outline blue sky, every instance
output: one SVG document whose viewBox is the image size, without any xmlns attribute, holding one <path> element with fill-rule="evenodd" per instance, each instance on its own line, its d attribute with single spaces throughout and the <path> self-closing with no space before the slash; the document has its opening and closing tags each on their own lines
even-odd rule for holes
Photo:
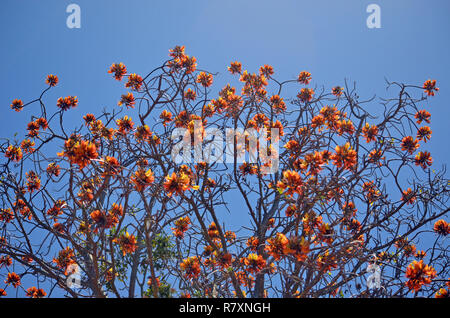
<svg viewBox="0 0 450 318">
<path fill-rule="evenodd" d="M 54 103 L 59 96 L 78 95 L 79 107 L 71 113 L 77 120 L 86 112 L 113 106 L 124 90 L 120 83 L 112 80 L 106 72 L 112 62 L 123 61 L 130 71 L 142 74 L 159 65 L 167 56 L 167 50 L 177 44 L 185 45 L 188 54 L 197 56 L 200 68 L 219 73 L 215 83 L 221 86 L 231 79 L 225 70 L 230 61 L 239 60 L 249 71 L 256 71 L 262 64 L 272 64 L 280 80 L 294 78 L 301 69 L 312 72 L 314 83 L 328 87 L 343 83 L 344 79 L 357 82 L 361 97 L 386 96 L 384 79 L 420 85 L 428 78 L 435 78 L 441 90 L 426 107 L 432 112 L 433 139 L 427 146 L 431 151 L 437 165 L 444 164 L 449 153 L 448 144 L 450 109 L 444 101 L 450 98 L 449 56 L 450 50 L 448 33 L 449 27 L 450 2 L 443 0 L 426 1 L 410 0 L 384 1 L 380 0 L 314 1 L 139 1 L 83 1 L 19 1 L 5 0 L 0 15 L 2 48 L 0 56 L 3 63 L 0 96 L 3 123 L 0 128 L 1 137 L 10 136 L 23 128 L 30 115 L 27 111 L 17 115 L 8 108 L 13 98 L 20 98 L 25 101 L 37 97 L 44 87 L 45 76 L 50 73 L 57 74 L 61 83 L 48 97 L 48 104 Z M 81 29 L 69 29 L 66 25 L 66 6 L 76 2 L 81 8 Z M 381 7 L 381 29 L 368 29 L 366 8 L 372 2 Z"/>
<path fill-rule="evenodd" d="M 448 33 L 450 29 L 450 0 L 374 0 L 268 1 L 264 0 L 184 1 L 51 0 L 47 1 L 2 0 L 0 15 L 0 37 L 2 45 L 0 56 L 2 63 L 0 98 L 1 114 L 0 137 L 12 137 L 16 131 L 22 136 L 31 114 L 28 110 L 17 114 L 9 108 L 11 101 L 18 97 L 25 102 L 37 97 L 46 86 L 44 82 L 47 74 L 57 74 L 61 83 L 46 96 L 49 107 L 56 107 L 56 99 L 61 96 L 78 95 L 79 106 L 70 113 L 69 123 L 78 124 L 82 116 L 88 112 L 98 113 L 105 107 L 114 107 L 125 90 L 121 84 L 113 80 L 107 70 L 113 62 L 123 62 L 130 72 L 145 74 L 167 59 L 168 48 L 185 44 L 187 53 L 197 57 L 199 68 L 220 73 L 215 78 L 215 85 L 222 88 L 231 78 L 225 70 L 231 61 L 239 60 L 248 71 L 255 71 L 263 64 L 273 65 L 278 79 L 294 79 L 302 69 L 311 71 L 314 85 L 323 85 L 328 89 L 333 86 L 355 81 L 362 99 L 389 96 L 385 89 L 385 79 L 419 85 L 429 78 L 436 79 L 440 91 L 423 106 L 431 112 L 433 137 L 426 147 L 432 154 L 436 169 L 449 162 L 450 108 L 445 101 L 450 100 L 450 43 Z M 81 29 L 69 29 L 66 25 L 66 8 L 71 2 L 81 6 Z M 373 2 L 381 7 L 381 29 L 368 29 L 366 7 Z M 366 107 L 377 107 L 375 101 Z"/>
</svg>

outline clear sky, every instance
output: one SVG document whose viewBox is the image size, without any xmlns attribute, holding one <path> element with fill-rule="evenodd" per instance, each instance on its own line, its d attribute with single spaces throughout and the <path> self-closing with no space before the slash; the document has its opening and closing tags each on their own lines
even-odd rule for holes
<svg viewBox="0 0 450 318">
<path fill-rule="evenodd" d="M 385 80 L 421 85 L 427 79 L 436 79 L 440 91 L 423 106 L 431 112 L 433 137 L 426 147 L 432 154 L 436 169 L 449 162 L 450 108 L 446 101 L 450 100 L 450 18 L 450 0 L 325 0 L 309 1 L 226 0 L 163 1 L 137 0 L 126 1 L 110 0 L 42 0 L 2 0 L 0 5 L 1 75 L 0 101 L 1 111 L 0 137 L 11 137 L 18 131 L 22 138 L 31 113 L 27 110 L 17 114 L 8 107 L 13 99 L 19 98 L 26 102 L 37 97 L 46 86 L 44 82 L 47 74 L 57 74 L 61 83 L 46 96 L 49 107 L 56 107 L 56 99 L 61 96 L 78 95 L 79 106 L 71 112 L 69 122 L 78 124 L 85 113 L 99 113 L 103 107 L 114 107 L 125 90 L 122 84 L 113 80 L 107 70 L 113 62 L 123 62 L 131 73 L 145 74 L 167 59 L 168 49 L 178 45 L 185 45 L 187 54 L 196 56 L 199 68 L 220 73 L 215 78 L 215 85 L 223 86 L 230 78 L 225 69 L 231 61 L 239 60 L 245 69 L 254 72 L 263 64 L 273 65 L 278 79 L 294 79 L 301 70 L 312 72 L 313 85 L 323 85 L 327 88 L 344 84 L 344 79 L 356 82 L 361 99 L 390 96 L 385 89 Z M 373 2 L 381 7 L 381 29 L 370 29 L 366 26 L 367 6 Z M 81 29 L 68 29 L 66 8 L 72 2 L 81 7 Z"/>
<path fill-rule="evenodd" d="M 130 71 L 143 74 L 162 63 L 167 57 L 167 50 L 175 45 L 185 45 L 188 54 L 197 56 L 200 68 L 220 73 L 214 82 L 220 86 L 230 79 L 225 70 L 230 61 L 240 60 L 248 71 L 256 71 L 262 64 L 272 64 L 279 79 L 292 79 L 304 68 L 313 74 L 313 83 L 327 87 L 343 84 L 344 79 L 357 82 L 361 98 L 386 95 L 384 79 L 420 85 L 428 78 L 436 79 L 441 90 L 426 107 L 432 114 L 433 139 L 428 145 L 437 166 L 446 163 L 450 154 L 448 138 L 450 131 L 449 119 L 450 109 L 445 101 L 450 99 L 450 54 L 449 29 L 450 1 L 444 0 L 391 0 L 267 1 L 263 0 L 227 1 L 160 1 L 74 0 L 28 1 L 3 0 L 1 4 L 0 23 L 2 70 L 0 96 L 2 123 L 0 133 L 2 137 L 11 136 L 17 131 L 22 132 L 30 116 L 28 112 L 17 114 L 8 108 L 13 98 L 20 98 L 25 101 L 36 97 L 45 86 L 44 81 L 47 74 L 51 73 L 59 75 L 60 84 L 47 98 L 49 105 L 61 96 L 78 95 L 79 107 L 71 113 L 77 121 L 87 112 L 115 105 L 120 95 L 125 91 L 122 84 L 112 80 L 106 72 L 112 62 L 124 62 Z M 66 8 L 72 2 L 81 7 L 81 29 L 68 29 Z M 381 29 L 368 29 L 366 8 L 373 2 L 381 7 Z"/>
</svg>

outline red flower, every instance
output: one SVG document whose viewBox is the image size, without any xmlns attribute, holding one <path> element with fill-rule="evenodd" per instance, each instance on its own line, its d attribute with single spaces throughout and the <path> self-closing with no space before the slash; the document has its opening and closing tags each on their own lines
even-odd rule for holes
<svg viewBox="0 0 450 318">
<path fill-rule="evenodd" d="M 8 273 L 7 278 L 5 281 L 6 284 L 8 285 L 12 284 L 14 288 L 16 288 L 21 285 L 21 279 L 19 275 L 14 272 L 10 272 L 12 273 Z"/>
<path fill-rule="evenodd" d="M 430 80 L 425 81 L 423 85 L 423 89 L 424 89 L 428 96 L 433 96 L 435 95 L 435 91 L 439 91 L 439 88 L 436 87 L 436 80 L 432 80 L 428 79 Z"/>
<path fill-rule="evenodd" d="M 42 289 L 38 289 L 34 286 L 29 288 L 28 287 L 26 295 L 27 297 L 36 298 L 42 298 L 46 296 L 47 295 L 45 291 Z"/>
<path fill-rule="evenodd" d="M 366 123 L 362 130 L 362 131 L 367 143 L 371 142 L 376 140 L 376 137 L 378 133 L 378 127 L 375 125 L 369 125 L 369 123 Z"/>
<path fill-rule="evenodd" d="M 196 82 L 201 84 L 204 87 L 208 87 L 212 85 L 213 81 L 213 76 L 204 72 L 200 72 L 198 76 L 197 77 Z"/>
<path fill-rule="evenodd" d="M 57 76 L 55 75 L 51 74 L 49 75 L 48 75 L 46 79 L 46 83 L 51 87 L 53 87 L 57 85 L 58 81 L 59 81 Z"/>
<path fill-rule="evenodd" d="M 123 118 L 115 120 L 119 128 L 118 131 L 124 134 L 125 134 L 133 129 L 134 124 L 131 117 L 125 116 Z"/>
<path fill-rule="evenodd" d="M 336 146 L 335 150 L 337 154 L 333 154 L 331 158 L 334 162 L 335 165 L 339 168 L 344 167 L 344 169 L 348 169 L 350 170 L 355 164 L 356 166 L 357 156 L 356 151 L 351 148 L 350 143 L 347 142 L 344 146 Z"/>
<path fill-rule="evenodd" d="M 191 224 L 190 219 L 188 216 L 184 216 L 186 217 L 181 217 L 174 222 L 174 226 L 175 227 L 171 228 L 175 237 L 179 239 L 183 239 L 184 237 L 185 232 L 189 229 L 189 225 Z"/>
<path fill-rule="evenodd" d="M 193 278 L 197 278 L 199 275 L 201 270 L 200 267 L 200 263 L 198 258 L 196 257 L 187 257 L 189 258 L 183 260 L 180 265 L 181 270 L 185 272 L 185 276 L 189 279 Z"/>
<path fill-rule="evenodd" d="M 252 253 L 246 257 L 240 260 L 245 265 L 248 272 L 254 274 L 258 273 L 266 267 L 266 262 L 262 255 L 259 255 Z"/>
<path fill-rule="evenodd" d="M 432 165 L 433 160 L 430 153 L 426 151 L 424 152 L 420 152 L 416 155 L 415 160 L 415 165 L 420 166 L 424 169 L 428 168 L 426 167 Z"/>
<path fill-rule="evenodd" d="M 78 100 L 76 96 L 68 96 L 66 97 L 60 97 L 57 101 L 57 108 L 58 106 L 61 110 L 65 111 L 71 108 L 75 108 L 77 106 L 78 102 Z"/>
<path fill-rule="evenodd" d="M 143 83 L 143 80 L 141 76 L 134 73 L 133 73 L 129 75 L 127 83 L 126 82 L 125 87 L 129 88 L 136 91 L 139 91 Z"/>
<path fill-rule="evenodd" d="M 337 97 L 341 96 L 343 91 L 343 88 L 339 86 L 336 86 L 332 88 L 332 94 Z"/>
<path fill-rule="evenodd" d="M 241 73 L 242 71 L 242 64 L 240 62 L 234 61 L 236 62 L 232 62 L 228 68 L 228 71 L 232 74 Z"/>
<path fill-rule="evenodd" d="M 178 176 L 174 171 L 171 176 L 166 176 L 164 184 L 164 188 L 167 193 L 168 191 L 168 196 L 170 197 L 175 193 L 176 195 L 180 195 L 185 191 L 189 189 L 190 185 L 190 181 L 189 177 L 185 174 L 181 172 Z"/>
<path fill-rule="evenodd" d="M 408 188 L 408 189 L 402 192 L 402 196 L 401 200 L 407 203 L 408 204 L 413 204 L 415 202 L 416 198 L 416 197 L 412 191 L 411 188 Z"/>
<path fill-rule="evenodd" d="M 446 220 L 441 219 L 437 221 L 436 221 L 434 225 L 433 230 L 437 233 L 441 235 L 446 236 L 449 234 L 450 234 L 450 224 L 445 221 Z"/>
<path fill-rule="evenodd" d="M 133 254 L 136 249 L 137 245 L 137 241 L 134 235 L 130 235 L 127 231 L 125 234 L 123 233 L 117 238 L 112 241 L 120 245 L 120 247 L 124 256 L 127 254 Z"/>
<path fill-rule="evenodd" d="M 432 131 L 429 126 L 419 127 L 417 134 L 417 138 L 418 140 L 422 140 L 425 142 L 431 138 Z"/>
<path fill-rule="evenodd" d="M 417 118 L 417 123 L 420 124 L 424 121 L 428 123 L 430 123 L 431 114 L 428 111 L 424 110 L 419 110 L 415 115 L 416 120 Z"/>
<path fill-rule="evenodd" d="M 403 151 L 407 151 L 411 154 L 412 154 L 419 148 L 419 144 L 417 140 L 414 140 L 412 136 L 407 136 L 402 139 L 402 141 L 401 146 Z"/>
<path fill-rule="evenodd" d="M 21 148 L 16 146 L 10 145 L 5 153 L 5 157 L 6 157 L 13 161 L 18 162 L 22 159 L 23 155 L 22 150 Z"/>
<path fill-rule="evenodd" d="M 114 75 L 115 79 L 120 81 L 126 73 L 127 71 L 126 66 L 122 63 L 113 63 L 108 71 L 108 73 L 114 73 Z"/>
<path fill-rule="evenodd" d="M 306 71 L 302 71 L 298 76 L 298 81 L 303 84 L 308 85 L 310 83 L 311 79 L 311 73 L 310 73 Z"/>
<path fill-rule="evenodd" d="M 268 65 L 265 65 L 260 67 L 260 74 L 266 76 L 264 77 L 268 78 L 275 73 L 272 66 Z"/>
<path fill-rule="evenodd" d="M 10 107 L 17 112 L 20 112 L 23 108 L 24 104 L 23 104 L 22 100 L 18 99 L 14 99 L 11 104 Z"/>
<path fill-rule="evenodd" d="M 60 173 L 60 166 L 53 162 L 49 164 L 46 170 L 49 175 L 55 175 L 53 176 L 58 177 Z"/>
<path fill-rule="evenodd" d="M 406 272 L 406 276 L 409 280 L 405 283 L 410 290 L 414 290 L 416 292 L 420 290 L 423 285 L 431 284 L 432 279 L 436 277 L 436 271 L 432 267 L 427 265 L 423 263 L 423 260 L 418 261 L 420 262 L 414 261 L 407 267 Z"/>
<path fill-rule="evenodd" d="M 128 107 L 134 108 L 135 103 L 135 99 L 132 93 L 130 92 L 129 92 L 125 95 L 126 94 L 121 95 L 121 99 L 118 103 L 119 106 L 125 105 L 128 109 Z"/>
<path fill-rule="evenodd" d="M 40 189 L 41 183 L 41 181 L 38 176 L 34 171 L 31 171 L 26 173 L 27 182 L 26 185 L 29 192 L 31 193 Z"/>
<path fill-rule="evenodd" d="M 302 88 L 300 92 L 297 96 L 302 102 L 309 102 L 311 101 L 314 94 L 315 93 L 313 89 L 306 88 Z"/>
<path fill-rule="evenodd" d="M 270 238 L 267 240 L 268 244 L 265 248 L 269 255 L 273 256 L 275 260 L 280 260 L 281 256 L 286 254 L 289 250 L 287 249 L 289 241 L 284 234 L 280 233 L 277 233 L 274 238 Z"/>
<path fill-rule="evenodd" d="M 134 185 L 136 190 L 140 192 L 142 191 L 152 183 L 154 182 L 154 178 L 153 173 L 149 168 L 146 172 L 143 168 L 139 168 L 131 178 L 131 181 Z"/>
</svg>

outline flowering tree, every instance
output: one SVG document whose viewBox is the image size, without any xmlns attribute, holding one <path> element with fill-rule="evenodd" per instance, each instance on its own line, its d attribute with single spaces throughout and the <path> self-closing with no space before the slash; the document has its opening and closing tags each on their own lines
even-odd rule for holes
<svg viewBox="0 0 450 318">
<path fill-rule="evenodd" d="M 240 62 L 234 62 L 227 68 L 240 82 L 239 90 L 228 84 L 216 94 L 212 93 L 213 73 L 197 70 L 196 58 L 186 55 L 184 47 L 177 46 L 169 52 L 170 59 L 144 76 L 128 72 L 122 63 L 114 63 L 108 71 L 129 90 L 119 98 L 118 106 L 98 114 L 86 114 L 76 129 L 69 132 L 64 117 L 79 103 L 76 96 L 62 97 L 49 105 L 45 99 L 46 92 L 58 85 L 58 76 L 49 75 L 46 82 L 48 86 L 36 100 L 25 103 L 18 99 L 12 100 L 11 109 L 32 113 L 24 140 L 1 139 L 0 148 L 2 154 L 0 192 L 0 274 L 3 278 L 0 295 L 17 292 L 18 296 L 40 297 L 65 294 L 71 297 L 320 297 L 338 296 L 359 297 L 425 296 L 447 297 L 449 285 L 449 262 L 446 241 L 450 226 L 444 219 L 448 213 L 449 183 L 444 171 L 431 171 L 432 158 L 425 146 L 431 136 L 430 113 L 422 108 L 423 102 L 438 91 L 435 81 L 428 80 L 422 86 L 387 83 L 395 97 L 381 100 L 379 109 L 368 112 L 364 106 L 372 101 L 360 101 L 354 87 L 311 88 L 311 73 L 302 70 L 297 79 L 282 81 L 275 79 L 273 67 L 264 64 L 256 74 L 243 71 Z M 212 128 L 219 132 L 231 129 L 236 132 L 224 147 L 231 160 L 174 160 L 173 151 L 181 143 L 173 134 L 184 128 L 184 158 L 191 154 L 191 144 L 202 152 L 217 140 L 208 136 L 207 131 Z M 243 160 L 237 152 L 249 150 L 253 140 L 249 130 L 259 132 L 268 143 L 256 142 L 259 157 Z M 299 95 L 288 100 L 284 93 L 296 89 Z M 263 148 L 276 164 L 263 156 Z M 224 221 L 228 213 L 236 222 Z"/>
</svg>

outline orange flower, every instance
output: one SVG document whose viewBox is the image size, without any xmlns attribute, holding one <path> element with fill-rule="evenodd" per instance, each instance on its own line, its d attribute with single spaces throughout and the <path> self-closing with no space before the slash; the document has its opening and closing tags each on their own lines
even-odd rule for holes
<svg viewBox="0 0 450 318">
<path fill-rule="evenodd" d="M 204 87 L 208 87 L 212 85 L 213 81 L 213 76 L 204 72 L 200 72 L 198 76 L 197 77 L 196 82 L 201 84 Z"/>
<path fill-rule="evenodd" d="M 23 109 L 24 105 L 22 101 L 23 100 L 18 99 L 14 99 L 11 104 L 10 107 L 17 112 L 19 112 Z"/>
<path fill-rule="evenodd" d="M 57 85 L 58 81 L 59 81 L 57 76 L 55 75 L 51 74 L 49 75 L 48 75 L 46 79 L 46 83 L 51 87 L 53 87 Z"/>
<path fill-rule="evenodd" d="M 435 297 L 436 298 L 449 298 L 449 294 L 447 290 L 443 288 L 440 288 L 442 289 L 438 289 L 440 290 L 436 292 Z"/>
<path fill-rule="evenodd" d="M 287 247 L 287 253 L 294 256 L 298 262 L 300 262 L 305 261 L 309 252 L 309 242 L 306 241 L 304 237 L 298 238 L 300 237 L 295 236 L 291 238 L 290 237 Z"/>
<path fill-rule="evenodd" d="M 265 248 L 269 255 L 273 256 L 275 260 L 280 260 L 281 256 L 285 255 L 288 251 L 288 245 L 289 241 L 284 234 L 280 233 L 277 233 L 274 238 L 270 238 L 267 240 L 268 244 Z"/>
<path fill-rule="evenodd" d="M 378 127 L 375 125 L 369 125 L 369 123 L 366 123 L 362 130 L 362 131 L 367 143 L 371 142 L 376 140 L 376 137 L 378 133 Z"/>
<path fill-rule="evenodd" d="M 83 118 L 85 121 L 86 126 L 90 125 L 90 124 L 96 120 L 95 116 L 94 115 L 89 113 L 90 114 L 86 114 Z"/>
<path fill-rule="evenodd" d="M 286 110 L 286 106 L 284 100 L 278 95 L 272 95 L 270 99 L 270 103 L 272 107 L 275 111 L 276 113 L 280 113 Z"/>
<path fill-rule="evenodd" d="M 208 233 L 209 237 L 213 240 L 218 240 L 219 238 L 219 231 L 216 224 L 213 221 L 208 228 Z"/>
<path fill-rule="evenodd" d="M 102 228 L 107 229 L 113 227 L 114 223 L 118 223 L 115 221 L 117 221 L 116 217 L 110 213 L 107 213 L 101 210 L 94 210 L 90 215 L 90 216 L 95 223 L 96 227 L 95 232 Z"/>
<path fill-rule="evenodd" d="M 246 257 L 242 259 L 241 258 L 241 263 L 243 263 L 246 267 L 247 271 L 252 274 L 254 274 L 258 273 L 266 267 L 266 262 L 262 255 L 259 255 L 252 253 Z"/>
<path fill-rule="evenodd" d="M 41 181 L 38 176 L 34 171 L 31 171 L 26 173 L 27 182 L 26 185 L 29 192 L 32 193 L 36 190 L 36 191 L 40 189 L 41 183 Z"/>
<path fill-rule="evenodd" d="M 77 106 L 78 102 L 77 96 L 69 96 L 65 97 L 60 97 L 57 101 L 57 107 L 59 107 L 62 111 L 66 111 L 71 108 L 75 108 Z"/>
<path fill-rule="evenodd" d="M 15 202 L 14 203 L 14 210 L 19 212 L 24 218 L 28 217 L 28 219 L 32 220 L 32 214 L 30 209 L 26 203 L 21 199 L 19 199 Z"/>
<path fill-rule="evenodd" d="M 144 191 L 146 187 L 147 187 L 152 183 L 154 182 L 154 177 L 153 173 L 151 169 L 148 169 L 146 172 L 144 168 L 139 168 L 131 178 L 131 182 L 134 184 L 136 190 L 140 192 Z"/>
<path fill-rule="evenodd" d="M 337 97 L 340 97 L 342 95 L 343 89 L 343 88 L 339 86 L 336 86 L 332 88 L 332 94 Z"/>
<path fill-rule="evenodd" d="M 418 250 L 415 256 L 416 258 L 420 259 L 424 259 L 426 255 L 426 252 L 422 250 L 419 251 Z"/>
<path fill-rule="evenodd" d="M 414 140 L 412 136 L 407 136 L 402 139 L 402 143 L 401 144 L 402 150 L 407 151 L 411 154 L 413 154 L 414 153 L 416 149 L 418 149 L 420 145 L 419 144 L 417 140 Z"/>
<path fill-rule="evenodd" d="M 113 63 L 108 71 L 108 73 L 114 73 L 114 75 L 115 79 L 120 81 L 126 73 L 127 71 L 126 66 L 122 63 Z"/>
<path fill-rule="evenodd" d="M 368 181 L 370 182 L 365 182 L 362 187 L 364 192 L 367 199 L 370 203 L 373 202 L 378 199 L 381 195 L 380 191 L 375 186 L 373 181 Z"/>
<path fill-rule="evenodd" d="M 190 219 L 188 216 L 184 216 L 186 217 L 181 217 L 174 222 L 174 226 L 175 227 L 171 228 L 175 237 L 179 239 L 183 239 L 184 237 L 185 232 L 189 229 L 189 225 L 191 224 Z"/>
<path fill-rule="evenodd" d="M 337 122 L 338 133 L 341 137 L 344 133 L 351 135 L 354 133 L 355 129 L 353 123 L 352 124 L 351 120 L 340 120 L 338 121 Z"/>
<path fill-rule="evenodd" d="M 56 218 L 63 213 L 62 209 L 67 205 L 65 201 L 63 200 L 57 200 L 53 206 L 52 208 L 48 209 L 47 214 L 48 215 L 52 217 L 56 222 Z"/>
<path fill-rule="evenodd" d="M 162 113 L 161 113 L 159 118 L 163 120 L 163 125 L 166 126 L 166 124 L 172 121 L 172 113 L 166 110 L 163 110 Z"/>
<path fill-rule="evenodd" d="M 118 103 L 119 106 L 125 105 L 128 109 L 128 107 L 134 108 L 135 103 L 135 99 L 132 93 L 130 92 L 129 91 L 126 95 L 124 94 L 121 95 L 121 99 Z"/>
<path fill-rule="evenodd" d="M 65 270 L 65 274 L 67 275 L 67 271 L 69 266 L 76 263 L 75 260 L 74 250 L 69 247 L 66 247 L 66 248 L 62 250 L 58 253 L 58 257 L 53 259 L 53 261 L 60 269 L 64 269 Z"/>
<path fill-rule="evenodd" d="M 283 178 L 277 183 L 277 187 L 281 190 L 283 190 L 287 189 L 286 195 L 291 195 L 291 197 L 294 193 L 301 194 L 302 192 L 302 187 L 303 183 L 299 174 L 295 171 L 291 170 L 288 170 L 283 172 Z"/>
<path fill-rule="evenodd" d="M 427 140 L 430 140 L 432 132 L 432 131 L 429 126 L 419 127 L 417 134 L 417 138 L 418 140 L 422 140 L 425 142 L 427 142 Z"/>
<path fill-rule="evenodd" d="M 10 208 L 5 208 L 7 209 L 2 208 L 1 210 L 0 208 L 0 221 L 7 223 L 14 219 L 14 214 Z M 2 265 L 2 257 L 0 257 L 0 269 Z"/>
<path fill-rule="evenodd" d="M 134 73 L 133 73 L 128 76 L 128 80 L 126 84 L 125 85 L 126 88 L 129 88 L 136 91 L 139 91 L 143 83 L 143 80 L 141 76 Z"/>
<path fill-rule="evenodd" d="M 420 124 L 424 121 L 428 123 L 430 123 L 431 114 L 428 111 L 424 110 L 419 110 L 415 115 L 416 120 L 417 118 L 417 123 Z"/>
<path fill-rule="evenodd" d="M 185 99 L 194 101 L 196 98 L 196 92 L 190 88 L 188 88 L 184 93 L 184 97 Z"/>
<path fill-rule="evenodd" d="M 436 87 L 436 80 L 432 80 L 428 79 L 430 80 L 425 81 L 423 85 L 423 89 L 424 89 L 428 96 L 433 96 L 435 95 L 435 91 L 439 91 L 439 88 Z"/>
<path fill-rule="evenodd" d="M 185 53 L 185 46 L 180 46 L 178 45 L 173 48 L 174 49 L 169 49 L 169 56 L 170 56 L 174 58 L 178 58 L 182 57 Z"/>
<path fill-rule="evenodd" d="M 430 153 L 426 151 L 424 152 L 419 152 L 415 157 L 415 165 L 420 166 L 424 169 L 428 168 L 426 167 L 432 165 L 433 160 Z"/>
<path fill-rule="evenodd" d="M 60 174 L 60 166 L 53 162 L 49 164 L 46 170 L 48 175 L 55 175 L 53 176 L 58 177 Z"/>
<path fill-rule="evenodd" d="M 254 236 L 250 237 L 249 238 L 246 243 L 246 244 L 252 251 L 256 251 L 260 244 L 259 243 L 259 239 L 256 237 L 252 237 Z"/>
<path fill-rule="evenodd" d="M 356 165 L 357 160 L 357 156 L 356 151 L 352 149 L 349 142 L 348 142 L 343 146 L 336 146 L 335 151 L 337 152 L 331 156 L 331 158 L 334 162 L 335 165 L 339 168 L 344 167 L 344 169 L 348 169 L 349 170 L 354 166 Z"/>
<path fill-rule="evenodd" d="M 302 88 L 300 92 L 297 96 L 302 102 L 309 102 L 312 100 L 314 93 L 315 93 L 313 89 L 306 88 Z"/>
<path fill-rule="evenodd" d="M 320 223 L 318 227 L 319 232 L 318 234 L 318 238 L 323 242 L 329 244 L 331 244 L 334 240 L 333 235 L 334 237 L 334 230 L 330 224 L 328 223 Z"/>
<path fill-rule="evenodd" d="M 230 66 L 228 67 L 228 71 L 232 74 L 241 73 L 242 71 L 242 64 L 240 62 L 234 61 L 236 62 L 231 62 Z"/>
<path fill-rule="evenodd" d="M 8 285 L 12 284 L 14 288 L 16 288 L 21 285 L 21 279 L 19 275 L 14 272 L 11 272 L 7 274 L 7 278 L 4 282 Z"/>
<path fill-rule="evenodd" d="M 69 159 L 71 162 L 79 165 L 80 169 L 82 169 L 88 165 L 92 161 L 90 160 L 95 159 L 98 157 L 98 153 L 97 153 L 95 144 L 92 143 L 87 141 L 82 140 L 81 142 L 76 143 L 76 144 L 73 149 L 73 156 L 70 156 Z"/>
<path fill-rule="evenodd" d="M 423 263 L 423 260 L 418 261 L 414 261 L 407 267 L 406 272 L 406 276 L 409 280 L 406 282 L 406 286 L 411 290 L 418 292 L 423 285 L 431 284 L 432 279 L 436 277 L 436 271 L 432 267 L 427 265 Z"/>
<path fill-rule="evenodd" d="M 268 65 L 265 65 L 260 67 L 260 74 L 266 76 L 264 77 L 268 78 L 275 73 L 272 66 Z"/>
<path fill-rule="evenodd" d="M 190 183 L 189 177 L 183 173 L 180 173 L 178 176 L 174 171 L 171 176 L 166 176 L 164 184 L 164 188 L 167 193 L 168 191 L 168 196 L 170 197 L 175 193 L 176 195 L 180 195 L 185 191 L 189 189 Z"/>
<path fill-rule="evenodd" d="M 38 126 L 44 130 L 46 130 L 48 127 L 48 123 L 46 119 L 42 117 L 39 118 L 35 120 L 37 121 L 35 121 Z"/>
<path fill-rule="evenodd" d="M 198 258 L 196 257 L 188 257 L 188 258 L 183 260 L 183 261 L 180 265 L 181 270 L 185 272 L 185 276 L 189 279 L 196 278 L 199 276 L 201 270 L 200 267 L 200 262 Z"/>
<path fill-rule="evenodd" d="M 248 164 L 247 162 L 243 162 L 239 167 L 240 172 L 242 176 L 246 176 L 248 174 L 253 175 L 257 174 L 257 166 L 255 165 Z"/>
<path fill-rule="evenodd" d="M 0 297 L 7 296 L 7 294 L 4 289 L 1 289 L 0 287 Z"/>
<path fill-rule="evenodd" d="M 46 296 L 47 295 L 45 291 L 42 289 L 38 289 L 34 286 L 29 288 L 28 287 L 26 295 L 27 297 L 36 298 L 42 298 Z"/>
<path fill-rule="evenodd" d="M 405 202 L 407 203 L 405 204 L 413 204 L 415 202 L 416 198 L 416 197 L 411 188 L 408 188 L 408 189 L 402 192 L 402 196 L 401 200 Z"/>
<path fill-rule="evenodd" d="M 440 235 L 447 236 L 449 233 L 450 235 L 450 224 L 445 221 L 446 220 L 441 219 L 437 221 L 436 221 L 434 225 L 433 230 Z"/>
<path fill-rule="evenodd" d="M 127 254 L 133 254 L 137 247 L 137 241 L 134 235 L 130 235 L 127 231 L 126 233 L 122 233 L 119 237 L 114 239 L 113 242 L 119 244 L 120 247 L 124 256 Z"/>
<path fill-rule="evenodd" d="M 119 128 L 118 131 L 124 134 L 125 134 L 132 130 L 134 125 L 134 124 L 131 117 L 125 116 L 123 118 L 115 120 Z"/>
<path fill-rule="evenodd" d="M 19 147 L 11 145 L 9 145 L 5 153 L 5 157 L 6 157 L 11 160 L 19 163 L 23 156 L 22 149 Z"/>
<path fill-rule="evenodd" d="M 311 79 L 311 73 L 310 73 L 306 71 L 302 71 L 298 76 L 298 81 L 303 84 L 308 85 L 310 83 Z"/>
<path fill-rule="evenodd" d="M 185 73 L 188 74 L 189 74 L 193 73 L 196 69 L 197 66 L 196 59 L 195 57 L 191 57 L 187 55 L 185 55 L 181 57 L 180 60 L 181 67 L 185 69 Z"/>
</svg>

